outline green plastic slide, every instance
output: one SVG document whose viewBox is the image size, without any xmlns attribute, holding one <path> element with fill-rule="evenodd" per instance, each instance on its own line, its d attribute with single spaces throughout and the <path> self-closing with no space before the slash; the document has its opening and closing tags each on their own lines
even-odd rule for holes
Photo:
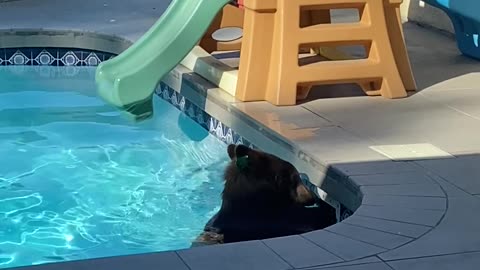
<svg viewBox="0 0 480 270">
<path fill-rule="evenodd" d="M 100 64 L 96 71 L 96 81 L 98 90 L 101 97 L 113 105 L 120 108 L 128 108 L 151 99 L 152 94 L 160 80 L 169 72 L 189 53 L 202 37 L 217 14 L 230 0 L 173 0 L 161 17 L 139 40 L 126 50 L 116 57 Z"/>
</svg>

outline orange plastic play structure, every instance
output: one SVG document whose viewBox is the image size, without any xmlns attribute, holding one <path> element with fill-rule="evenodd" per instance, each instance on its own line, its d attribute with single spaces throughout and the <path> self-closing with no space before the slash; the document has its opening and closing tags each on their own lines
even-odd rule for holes
<svg viewBox="0 0 480 270">
<path fill-rule="evenodd" d="M 219 29 L 233 27 L 243 28 L 244 16 L 244 10 L 231 5 L 226 5 L 223 9 L 223 11 L 218 14 L 201 40 L 199 45 L 206 51 L 210 53 L 216 51 L 236 51 L 241 49 L 242 44 L 241 39 L 236 40 L 227 42 L 219 42 L 215 40 L 212 36 L 213 33 Z"/>
<path fill-rule="evenodd" d="M 236 92 L 236 98 L 242 101 L 260 101 L 265 100 L 275 105 L 295 105 L 298 99 L 306 98 L 313 85 L 356 83 L 360 85 L 367 95 L 380 95 L 386 98 L 401 98 L 407 96 L 407 91 L 417 90 L 406 49 L 400 15 L 400 5 L 403 0 L 243 0 L 240 8 L 228 5 L 212 24 L 199 45 L 209 52 L 240 49 L 241 53 Z M 301 62 L 298 57 L 301 52 L 309 51 L 322 55 L 322 48 L 357 45 L 365 46 L 366 59 L 330 59 L 326 61 L 321 57 L 316 61 Z M 240 40 L 224 43 L 215 41 L 211 36 L 214 31 L 226 27 L 243 27 L 243 36 Z M 331 9 L 357 9 L 360 17 L 359 22 L 347 23 L 331 23 Z"/>
</svg>

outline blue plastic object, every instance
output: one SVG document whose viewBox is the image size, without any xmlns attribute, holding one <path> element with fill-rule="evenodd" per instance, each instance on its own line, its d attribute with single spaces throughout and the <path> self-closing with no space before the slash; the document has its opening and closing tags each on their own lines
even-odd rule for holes
<svg viewBox="0 0 480 270">
<path fill-rule="evenodd" d="M 479 39 L 480 29 L 480 0 L 423 0 L 427 3 L 444 11 L 450 18 L 454 27 L 458 49 L 465 55 L 480 60 L 480 43 Z"/>
</svg>

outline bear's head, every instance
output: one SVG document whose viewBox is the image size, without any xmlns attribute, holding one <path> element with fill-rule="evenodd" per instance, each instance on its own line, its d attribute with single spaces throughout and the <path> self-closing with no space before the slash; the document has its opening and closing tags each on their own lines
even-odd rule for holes
<svg viewBox="0 0 480 270">
<path fill-rule="evenodd" d="M 253 207 L 259 211 L 265 210 L 266 212 L 274 209 L 279 210 L 296 205 L 306 206 L 313 205 L 316 201 L 316 197 L 302 182 L 298 171 L 292 164 L 271 154 L 252 149 L 244 145 L 229 145 L 227 149 L 228 154 L 231 160 L 225 171 L 225 187 L 222 196 L 223 202 L 223 206 L 231 210 L 246 209 Z"/>
</svg>

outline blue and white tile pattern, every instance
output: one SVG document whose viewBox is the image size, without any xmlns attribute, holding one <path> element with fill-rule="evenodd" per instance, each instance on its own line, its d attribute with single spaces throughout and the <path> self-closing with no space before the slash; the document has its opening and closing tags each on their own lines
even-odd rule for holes
<svg viewBox="0 0 480 270">
<path fill-rule="evenodd" d="M 156 94 L 176 107 L 199 124 L 206 129 L 212 134 L 227 144 L 243 144 L 253 148 L 257 148 L 252 143 L 245 139 L 229 127 L 223 124 L 223 123 L 211 116 L 167 85 L 165 83 L 161 82 L 156 90 Z"/>
<path fill-rule="evenodd" d="M 31 65 L 35 66 L 39 65 L 56 66 L 96 66 L 103 61 L 107 60 L 114 57 L 113 54 L 88 50 L 79 49 L 57 48 L 5 48 L 0 50 L 0 66 L 11 65 Z"/>
</svg>

